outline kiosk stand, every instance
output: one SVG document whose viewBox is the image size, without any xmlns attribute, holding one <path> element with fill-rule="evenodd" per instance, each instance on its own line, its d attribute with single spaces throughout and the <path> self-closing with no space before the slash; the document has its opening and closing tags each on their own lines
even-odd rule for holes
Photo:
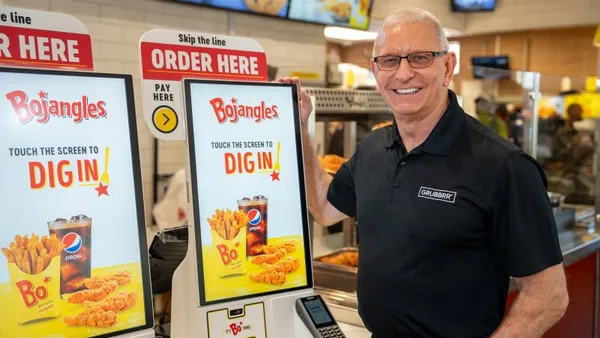
<svg viewBox="0 0 600 338">
<path fill-rule="evenodd" d="M 262 48 L 256 41 L 244 38 L 165 30 L 152 30 L 142 37 L 140 44 L 144 97 L 144 115 L 152 132 L 159 138 L 186 140 L 188 160 L 187 173 L 189 240 L 187 255 L 173 276 L 171 333 L 173 337 L 343 337 L 330 312 L 313 290 L 312 260 L 305 190 L 297 85 L 267 83 L 266 57 Z"/>
<path fill-rule="evenodd" d="M 0 137 L 0 177 L 4 178 L 0 203 L 3 221 L 0 227 L 0 304 L 0 337 L 47 337 L 51 336 L 147 338 L 154 337 L 152 308 L 135 113 L 132 76 L 94 73 L 90 38 L 84 25 L 72 16 L 0 6 L 0 124 L 4 127 Z"/>
</svg>

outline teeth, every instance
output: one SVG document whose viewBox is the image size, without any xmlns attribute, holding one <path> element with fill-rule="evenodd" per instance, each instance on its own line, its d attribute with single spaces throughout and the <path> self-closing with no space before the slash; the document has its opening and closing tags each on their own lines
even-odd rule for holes
<svg viewBox="0 0 600 338">
<path fill-rule="evenodd" d="M 396 93 L 401 94 L 410 94 L 415 93 L 420 89 L 416 88 L 410 88 L 408 89 L 399 89 L 395 90 Z"/>
</svg>

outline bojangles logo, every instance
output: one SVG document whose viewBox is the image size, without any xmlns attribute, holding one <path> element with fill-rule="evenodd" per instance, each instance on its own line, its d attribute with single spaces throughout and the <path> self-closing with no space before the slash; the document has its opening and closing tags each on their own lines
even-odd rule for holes
<svg viewBox="0 0 600 338">
<path fill-rule="evenodd" d="M 49 99 L 47 92 L 41 91 L 37 94 L 39 99 L 29 99 L 28 94 L 21 90 L 14 90 L 6 95 L 20 123 L 24 125 L 30 122 L 35 118 L 36 122 L 44 124 L 48 122 L 51 116 L 73 119 L 73 122 L 79 123 L 85 120 L 102 118 L 106 116 L 107 112 L 105 108 L 106 102 L 101 100 L 99 101 L 91 102 L 87 95 L 83 95 L 79 101 L 64 101 Z"/>
<path fill-rule="evenodd" d="M 263 100 L 257 105 L 247 105 L 239 104 L 235 98 L 232 98 L 229 104 L 225 104 L 225 101 L 221 98 L 215 98 L 209 101 L 214 111 L 216 117 L 219 123 L 224 123 L 229 120 L 230 123 L 236 123 L 241 119 L 249 119 L 253 120 L 257 123 L 264 122 L 262 121 L 278 118 L 279 114 L 277 105 L 268 106 Z"/>
</svg>

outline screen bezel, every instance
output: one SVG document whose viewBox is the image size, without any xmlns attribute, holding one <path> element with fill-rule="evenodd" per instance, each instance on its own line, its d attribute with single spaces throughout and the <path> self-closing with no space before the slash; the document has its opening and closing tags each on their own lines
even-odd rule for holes
<svg viewBox="0 0 600 338">
<path fill-rule="evenodd" d="M 348 25 L 344 25 L 332 23 L 324 23 L 319 21 L 315 21 L 290 18 L 290 9 L 292 1 L 304 1 L 302 0 L 288 0 L 288 5 L 287 10 L 284 16 L 279 16 L 266 14 L 258 12 L 247 11 L 234 9 L 230 9 L 225 7 L 214 6 L 210 4 L 198 3 L 192 2 L 188 0 L 173 0 L 175 3 L 184 4 L 209 8 L 234 12 L 237 13 L 242 13 L 284 20 L 305 23 L 322 26 L 332 26 L 365 31 L 369 31 L 372 20 L 372 13 L 373 5 L 376 0 L 370 0 L 369 5 L 367 16 L 368 24 L 365 28 L 353 27 Z"/>
<path fill-rule="evenodd" d="M 303 298 L 300 299 L 303 307 L 308 315 L 309 318 L 315 327 L 318 329 L 325 327 L 328 327 L 337 324 L 337 323 L 320 295 L 316 295 L 312 296 Z M 315 301 L 313 300 L 318 300 L 321 304 L 323 308 L 324 309 L 331 319 L 331 321 L 320 324 L 316 324 L 314 319 L 311 314 L 311 313 L 306 304 L 306 303 L 310 301 Z"/>
<path fill-rule="evenodd" d="M 479 9 L 475 8 L 476 9 L 463 9 L 460 7 L 458 7 L 455 0 L 450 0 L 451 2 L 451 9 L 453 12 L 464 13 L 468 13 L 489 12 L 493 12 L 496 10 L 497 4 L 498 6 L 497 0 L 494 0 L 494 4 L 492 8 L 490 9 L 483 8 Z"/>
<path fill-rule="evenodd" d="M 148 251 L 147 253 L 146 230 L 145 217 L 143 195 L 140 156 L 137 129 L 137 125 L 132 76 L 125 74 L 100 73 L 81 71 L 68 71 L 30 68 L 22 68 L 0 67 L 0 73 L 10 73 L 40 75 L 65 76 L 87 78 L 98 78 L 121 79 L 125 90 L 125 98 L 127 102 L 127 109 L 132 168 L 134 185 L 134 197 L 136 206 L 136 210 L 140 256 L 140 266 L 142 274 L 142 281 L 144 301 L 145 321 L 145 325 L 139 326 L 95 336 L 89 336 L 92 338 L 103 338 L 112 337 L 142 330 L 151 329 L 154 327 L 154 318 Z"/>
<path fill-rule="evenodd" d="M 306 202 L 305 180 L 301 128 L 300 121 L 298 87 L 294 84 L 262 82 L 229 81 L 217 80 L 184 79 L 185 107 L 185 124 L 187 132 L 188 154 L 190 174 L 190 181 L 192 197 L 194 229 L 195 233 L 198 281 L 200 306 L 204 306 L 278 294 L 313 288 L 312 260 L 311 255 L 307 200 Z M 193 84 L 216 85 L 230 85 L 272 87 L 289 87 L 293 102 L 294 125 L 299 185 L 300 203 L 302 219 L 304 246 L 306 273 L 306 285 L 297 287 L 240 296 L 207 301 L 204 278 L 201 225 L 202 216 L 199 211 L 199 202 L 200 198 L 196 178 L 198 174 L 196 163 L 195 131 L 193 121 L 193 107 L 191 97 L 191 90 Z"/>
</svg>

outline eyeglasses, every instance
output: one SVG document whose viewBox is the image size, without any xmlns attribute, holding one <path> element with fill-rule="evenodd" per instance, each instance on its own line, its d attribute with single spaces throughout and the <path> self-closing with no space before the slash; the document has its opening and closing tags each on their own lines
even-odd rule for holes
<svg viewBox="0 0 600 338">
<path fill-rule="evenodd" d="M 416 68 L 425 68 L 431 66 L 435 57 L 442 56 L 448 53 L 445 51 L 431 52 L 433 51 L 424 51 L 408 54 L 407 56 L 389 55 L 374 57 L 373 59 L 379 69 L 383 71 L 390 71 L 398 69 L 401 63 L 402 59 L 406 59 L 411 67 Z"/>
</svg>

